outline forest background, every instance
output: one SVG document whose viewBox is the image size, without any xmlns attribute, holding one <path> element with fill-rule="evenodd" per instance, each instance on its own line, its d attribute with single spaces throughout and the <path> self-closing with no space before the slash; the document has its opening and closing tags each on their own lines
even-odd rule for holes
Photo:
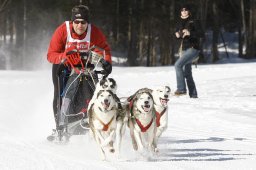
<svg viewBox="0 0 256 170">
<path fill-rule="evenodd" d="M 112 50 L 112 54 L 116 59 L 114 64 L 118 65 L 135 66 L 156 66 L 173 65 L 177 57 L 177 53 L 179 46 L 174 36 L 175 28 L 175 24 L 180 14 L 180 7 L 184 4 L 189 4 L 192 10 L 193 17 L 200 21 L 204 37 L 201 38 L 201 44 L 200 63 L 216 63 L 223 58 L 229 58 L 236 54 L 238 58 L 255 59 L 256 55 L 256 0 L 0 0 L 0 69 L 15 70 L 31 70 L 42 67 L 47 62 L 46 57 L 49 42 L 53 33 L 58 26 L 66 20 L 70 20 L 72 7 L 79 4 L 88 5 L 91 12 L 91 19 L 92 23 L 98 26 L 105 34 Z"/>
</svg>

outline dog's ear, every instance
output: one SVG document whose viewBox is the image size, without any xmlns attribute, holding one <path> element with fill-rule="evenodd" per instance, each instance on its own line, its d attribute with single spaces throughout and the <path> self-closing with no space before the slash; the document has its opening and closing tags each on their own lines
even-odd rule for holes
<svg viewBox="0 0 256 170">
<path fill-rule="evenodd" d="M 136 94 L 134 94 L 127 99 L 128 102 L 132 101 L 130 100 L 134 100 L 138 98 L 139 98 L 140 95 L 145 92 L 151 93 L 152 90 L 147 88 L 143 88 L 138 90 L 134 93 Z"/>
<path fill-rule="evenodd" d="M 133 100 L 135 96 L 135 94 L 131 95 L 131 96 L 127 98 L 128 103 L 129 102 Z"/>
<path fill-rule="evenodd" d="M 110 87 L 113 89 L 116 87 L 116 82 L 113 78 L 109 78 L 109 80 L 111 83 Z"/>
<path fill-rule="evenodd" d="M 138 93 L 138 94 L 146 92 L 147 93 L 152 93 L 153 90 L 148 88 L 141 88 L 143 89 L 139 89 L 136 93 Z"/>
<path fill-rule="evenodd" d="M 108 92 L 114 97 L 114 93 L 110 90 L 105 90 Z"/>
<path fill-rule="evenodd" d="M 100 95 L 102 94 L 104 90 L 101 90 L 97 93 L 97 99 L 99 96 Z"/>
<path fill-rule="evenodd" d="M 137 92 L 129 97 L 128 97 L 127 101 L 129 102 L 133 101 L 133 102 L 137 100 L 139 98 L 140 94 L 139 92 L 138 94 L 138 90 Z"/>
<path fill-rule="evenodd" d="M 92 113 L 91 115 L 92 112 L 92 109 L 94 105 L 94 103 L 92 103 L 92 104 L 87 113 L 88 113 L 88 117 L 91 118 Z"/>
<path fill-rule="evenodd" d="M 153 97 L 151 93 L 149 92 L 144 92 L 150 96 L 150 99 L 151 97 L 153 101 Z"/>
<path fill-rule="evenodd" d="M 129 102 L 135 99 L 139 91 L 139 90 L 134 93 L 134 94 L 127 98 L 128 103 Z"/>
<path fill-rule="evenodd" d="M 168 93 L 172 92 L 171 91 L 171 88 L 169 86 L 165 86 L 165 88 L 166 88 Z"/>
<path fill-rule="evenodd" d="M 101 87 L 104 83 L 105 85 L 106 79 L 105 80 L 104 78 L 100 80 L 100 85 Z"/>
</svg>

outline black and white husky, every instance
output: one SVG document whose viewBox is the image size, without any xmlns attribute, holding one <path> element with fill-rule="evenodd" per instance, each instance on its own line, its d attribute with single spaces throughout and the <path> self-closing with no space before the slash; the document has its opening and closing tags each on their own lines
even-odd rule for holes
<svg viewBox="0 0 256 170">
<path fill-rule="evenodd" d="M 114 94 L 116 94 L 117 86 L 116 81 L 112 78 L 103 78 L 105 79 L 101 79 L 100 82 L 97 83 L 96 86 L 93 97 L 92 98 L 89 103 L 88 108 L 89 111 L 91 107 L 91 106 L 94 102 L 94 101 L 97 97 L 98 92 L 102 90 L 109 90 Z"/>
<path fill-rule="evenodd" d="M 116 153 L 118 157 L 120 153 L 121 143 L 125 130 L 125 111 L 124 111 L 119 98 L 116 94 L 117 89 L 117 85 L 116 81 L 112 78 L 104 78 L 106 79 L 102 79 L 96 86 L 96 88 L 93 96 L 89 104 L 89 106 L 88 108 L 90 109 L 92 102 L 93 104 L 97 96 L 97 93 L 102 90 L 107 90 L 111 91 L 114 99 L 117 104 L 117 117 L 116 138 Z"/>
<path fill-rule="evenodd" d="M 106 158 L 105 152 L 105 148 L 109 148 L 109 151 L 113 153 L 115 152 L 113 145 L 115 139 L 117 122 L 117 112 L 118 114 L 117 103 L 115 99 L 114 100 L 114 95 L 112 91 L 108 90 L 99 90 L 96 97 L 89 110 L 88 109 L 89 123 L 90 131 L 92 134 L 100 149 L 101 155 L 103 160 L 107 159 Z"/>
<path fill-rule="evenodd" d="M 117 156 L 119 156 L 122 137 L 124 134 L 125 127 L 124 126 L 124 119 L 125 113 L 121 105 L 121 104 L 120 100 L 116 94 L 117 89 L 117 85 L 115 80 L 112 78 L 103 78 L 96 86 L 96 88 L 93 96 L 89 104 L 88 109 L 88 110 L 92 110 L 91 109 L 98 97 L 99 92 L 104 91 L 109 91 L 111 94 L 114 100 L 114 101 L 117 105 L 117 107 L 115 108 L 117 112 L 116 121 L 116 141 L 117 145 L 115 153 L 116 151 Z"/>
</svg>

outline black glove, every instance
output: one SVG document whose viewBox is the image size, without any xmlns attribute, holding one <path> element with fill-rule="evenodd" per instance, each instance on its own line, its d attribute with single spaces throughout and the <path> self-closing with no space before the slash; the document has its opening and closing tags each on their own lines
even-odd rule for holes
<svg viewBox="0 0 256 170">
<path fill-rule="evenodd" d="M 100 60 L 100 61 L 102 65 L 103 70 L 102 74 L 103 72 L 105 78 L 106 77 L 112 72 L 112 65 L 108 62 L 103 59 Z"/>
<path fill-rule="evenodd" d="M 64 62 L 63 62 L 59 64 L 57 68 L 56 74 L 58 74 L 55 76 L 59 77 L 67 67 L 68 66 L 65 66 Z"/>
</svg>

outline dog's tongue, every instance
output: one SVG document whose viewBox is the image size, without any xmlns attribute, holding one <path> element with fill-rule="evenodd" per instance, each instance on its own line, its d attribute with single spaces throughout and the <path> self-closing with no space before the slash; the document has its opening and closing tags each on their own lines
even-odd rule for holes
<svg viewBox="0 0 256 170">
<path fill-rule="evenodd" d="M 109 105 L 109 103 L 102 103 L 104 109 L 108 109 Z"/>
<path fill-rule="evenodd" d="M 144 107 L 143 105 L 143 108 L 145 112 L 149 112 L 150 110 L 150 106 L 149 105 L 145 105 Z"/>
<path fill-rule="evenodd" d="M 169 99 L 164 99 L 160 98 L 160 102 L 163 104 L 167 104 L 168 100 Z"/>
</svg>

